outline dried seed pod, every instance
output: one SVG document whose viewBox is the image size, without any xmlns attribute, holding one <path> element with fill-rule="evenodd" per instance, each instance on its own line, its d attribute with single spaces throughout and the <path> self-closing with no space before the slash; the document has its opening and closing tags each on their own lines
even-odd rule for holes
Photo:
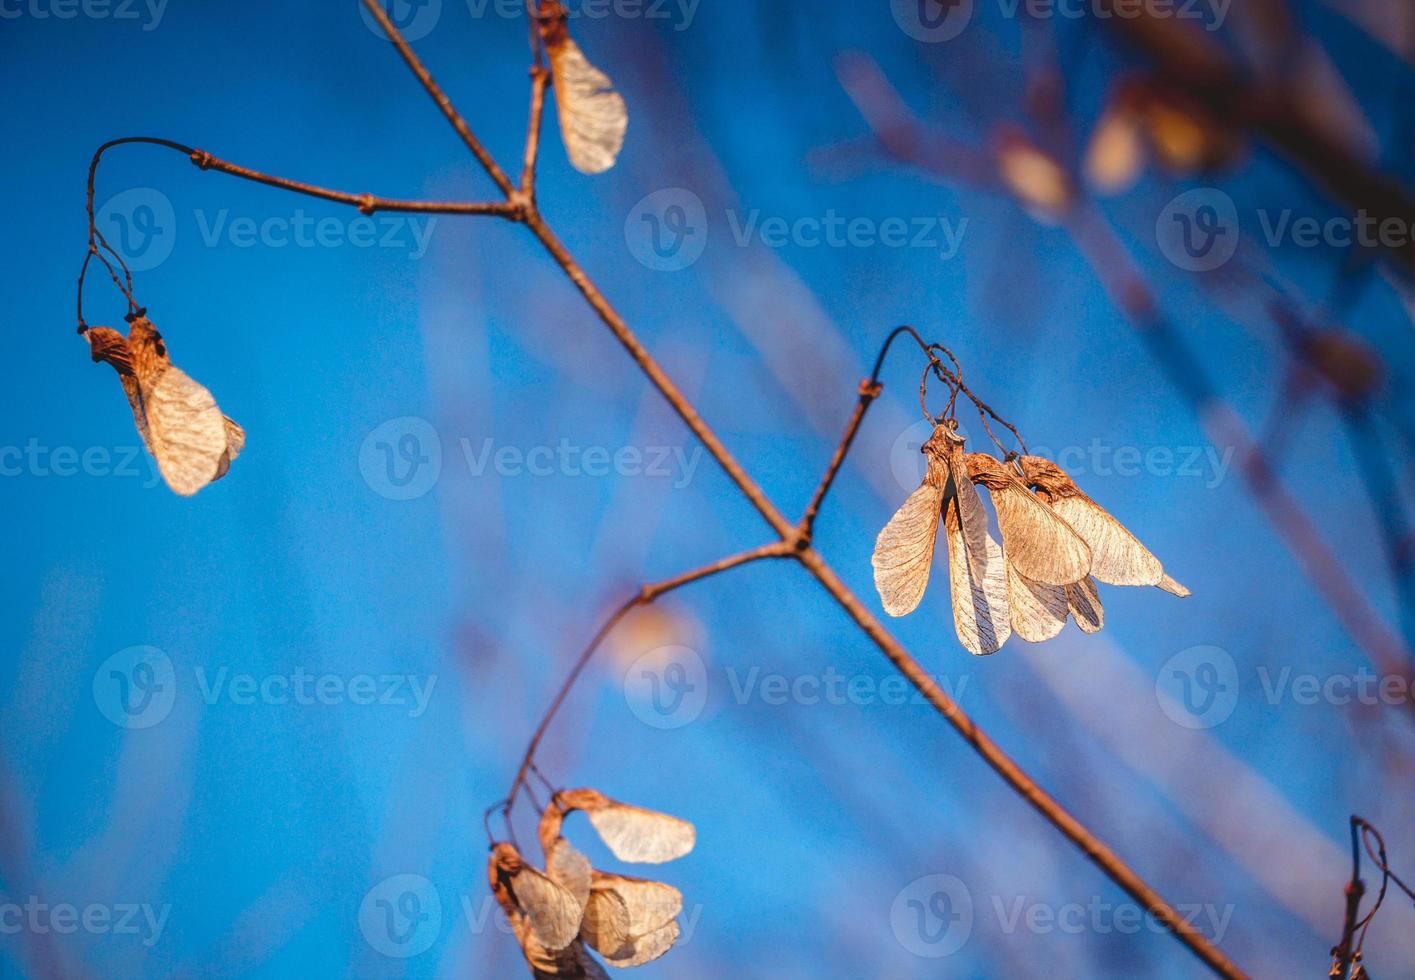
<svg viewBox="0 0 1415 980">
<path fill-rule="evenodd" d="M 1074 202 L 1075 193 L 1070 179 L 1061 165 L 1035 145 L 1021 130 L 1007 125 L 998 132 L 995 150 L 1000 176 L 1004 184 L 1034 218 L 1049 223 L 1059 222 Z"/>
<path fill-rule="evenodd" d="M 1063 586 L 1080 581 L 1090 572 L 1092 558 L 1089 546 L 1055 510 L 1039 499 L 1015 474 L 1012 468 L 985 453 L 968 453 L 964 458 L 972 482 L 987 487 L 995 509 L 1007 559 L 1028 580 L 1047 585 Z"/>
<path fill-rule="evenodd" d="M 1098 595 L 1098 590 L 1094 579 L 1088 577 L 1082 582 L 1066 586 L 1065 591 L 1069 611 L 1081 631 L 1088 633 L 1095 633 L 1101 630 L 1104 624 L 1104 611 Z"/>
<path fill-rule="evenodd" d="M 108 327 L 91 327 L 87 332 L 94 361 L 107 361 L 117 372 L 134 417 L 135 426 L 171 490 L 187 497 L 224 475 L 245 444 L 245 435 L 240 426 L 222 414 L 210 392 L 172 364 L 163 338 L 144 316 L 133 320 L 127 338 Z"/>
<path fill-rule="evenodd" d="M 1007 568 L 1008 580 L 1008 605 L 1011 625 L 1015 634 L 1027 642 L 1040 642 L 1054 638 L 1064 627 L 1068 614 L 1067 587 L 1034 582 L 1022 575 L 1010 561 Z"/>
<path fill-rule="evenodd" d="M 1164 576 L 1162 565 L 1123 525 L 1081 491 L 1061 468 L 1041 457 L 1023 456 L 1019 461 L 1027 480 L 1091 548 L 1092 558 L 1091 572 L 1095 579 L 1113 585 L 1158 585 Z"/>
<path fill-rule="evenodd" d="M 546 851 L 546 873 L 549 878 L 570 893 L 582 910 L 590 898 L 593 871 L 588 859 L 563 838 L 557 838 Z"/>
<path fill-rule="evenodd" d="M 543 815 L 541 829 L 542 841 L 548 829 L 558 830 L 557 819 L 563 820 L 563 815 L 575 810 L 585 812 L 595 830 L 618 859 L 638 863 L 661 863 L 678 858 L 690 852 L 695 844 L 695 829 L 691 823 L 659 812 L 615 801 L 592 789 L 585 788 L 559 792 L 547 813 L 558 808 L 560 817 Z"/>
<path fill-rule="evenodd" d="M 1138 179 L 1145 165 L 1146 149 L 1142 122 L 1129 87 L 1123 86 L 1117 89 L 1093 130 L 1083 166 L 1087 181 L 1099 194 L 1120 194 L 1132 187 Z"/>
<path fill-rule="evenodd" d="M 655 932 L 675 920 L 682 910 L 683 898 L 679 890 L 665 883 L 595 871 L 593 877 L 593 889 L 615 892 L 622 901 L 629 915 L 628 930 L 632 936 L 642 936 Z"/>
<path fill-rule="evenodd" d="M 500 900 L 502 888 L 515 910 L 523 914 L 529 926 L 531 936 L 546 950 L 553 953 L 569 946 L 579 934 L 582 918 L 582 908 L 571 892 L 526 863 L 514 846 L 508 843 L 499 843 L 493 850 L 491 859 L 494 891 Z"/>
<path fill-rule="evenodd" d="M 550 64 L 555 98 L 563 141 L 571 163 L 580 172 L 588 174 L 600 173 L 613 167 L 622 146 L 628 120 L 625 102 L 615 90 L 609 78 L 586 59 L 574 41 L 569 38 L 566 26 L 567 12 L 556 0 L 548 0 L 540 6 L 538 25 Z"/>
<path fill-rule="evenodd" d="M 1009 636 L 1006 572 L 1002 549 L 990 535 L 986 511 L 968 473 L 962 439 L 948 424 L 939 424 L 922 448 L 928 463 L 924 481 L 880 532 L 872 558 L 875 583 L 886 612 L 897 617 L 915 610 L 926 588 L 932 564 L 940 515 L 943 519 L 948 552 L 955 628 L 961 643 L 972 653 L 980 655 L 997 651 Z"/>
<path fill-rule="evenodd" d="M 615 955 L 604 953 L 606 962 L 617 968 L 630 968 L 639 966 L 659 958 L 676 943 L 680 935 L 680 927 L 676 921 L 671 921 L 653 932 L 632 939 L 625 950 Z"/>
<path fill-rule="evenodd" d="M 875 584 L 885 610 L 890 616 L 904 616 L 917 608 L 927 587 L 933 560 L 947 479 L 947 469 L 931 460 L 923 483 L 909 497 L 880 532 L 872 558 Z"/>
</svg>

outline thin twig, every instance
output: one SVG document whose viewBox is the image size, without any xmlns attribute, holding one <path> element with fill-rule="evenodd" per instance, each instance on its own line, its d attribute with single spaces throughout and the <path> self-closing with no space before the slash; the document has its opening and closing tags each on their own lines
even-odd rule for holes
<svg viewBox="0 0 1415 980">
<path fill-rule="evenodd" d="M 510 201 L 488 202 L 467 202 L 391 199 L 368 194 L 349 193 L 273 175 L 229 162 L 200 149 L 162 138 L 143 136 L 131 136 L 108 141 L 98 148 L 91 159 L 86 190 L 86 205 L 89 230 L 89 251 L 81 268 L 78 289 L 78 313 L 79 333 L 84 332 L 86 325 L 82 311 L 83 285 L 91 257 L 97 256 L 107 268 L 115 283 L 128 300 L 130 314 L 140 309 L 134 297 L 131 275 L 120 254 L 108 244 L 96 222 L 94 204 L 97 173 L 102 158 L 109 150 L 119 146 L 134 144 L 157 146 L 181 153 L 202 170 L 212 170 L 282 190 L 357 208 L 368 216 L 380 211 L 389 212 L 465 215 L 490 215 L 514 219 L 518 212 L 517 206 Z M 116 259 L 123 270 L 125 282 L 120 282 L 114 268 L 101 253 L 100 248 L 106 248 Z"/>
<path fill-rule="evenodd" d="M 786 557 L 790 549 L 779 541 L 730 556 L 664 581 L 646 585 L 618 606 L 605 621 L 577 658 L 530 738 L 521 763 L 506 796 L 503 812 L 509 815 L 520 791 L 525 787 L 527 774 L 534 769 L 535 753 L 555 716 L 600 645 L 618 623 L 635 608 L 649 604 L 668 592 L 688 584 L 760 559 Z"/>
<path fill-rule="evenodd" d="M 534 200 L 536 166 L 539 148 L 546 89 L 550 78 L 550 72 L 537 62 L 530 70 L 531 80 L 531 90 L 529 118 L 519 189 L 521 196 L 529 202 Z"/>
<path fill-rule="evenodd" d="M 514 186 L 489 153 L 472 132 L 469 126 L 418 58 L 384 9 L 384 5 L 377 0 L 362 0 L 363 4 L 392 42 L 402 58 L 452 127 L 497 186 L 508 199 L 512 198 Z"/>
</svg>

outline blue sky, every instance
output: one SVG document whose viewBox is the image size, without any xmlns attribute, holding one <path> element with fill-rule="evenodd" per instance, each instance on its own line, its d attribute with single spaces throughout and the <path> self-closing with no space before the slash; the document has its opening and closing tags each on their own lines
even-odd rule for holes
<svg viewBox="0 0 1415 980">
<path fill-rule="evenodd" d="M 182 368 L 208 387 L 249 438 L 228 477 L 186 500 L 160 485 L 114 378 L 73 332 L 73 288 L 85 241 L 83 183 L 92 149 L 115 135 L 160 135 L 284 177 L 392 197 L 489 199 L 495 191 L 357 5 L 0 2 L 6 305 L 19 356 L 2 398 L 0 510 L 7 517 L 0 711 L 0 972 L 113 976 L 509 976 L 524 967 L 486 892 L 482 809 L 503 796 L 529 734 L 568 664 L 612 607 L 638 587 L 768 540 L 770 531 L 657 397 L 525 229 L 491 218 L 373 216 L 197 170 L 175 152 L 135 145 L 111 152 L 98 176 L 100 218 L 134 260 L 137 293 Z M 1138 534 L 1195 596 L 1105 588 L 1106 629 L 972 659 L 955 641 L 942 575 L 917 613 L 888 626 L 1006 750 L 1256 976 L 1320 970 L 1339 930 L 1349 813 L 1383 827 L 1396 865 L 1415 866 L 1407 786 L 1413 742 L 1402 705 L 1340 698 L 1378 673 L 1246 489 L 1233 444 L 1215 443 L 1061 229 L 1032 221 L 1006 195 L 909 170 L 879 153 L 836 71 L 841 52 L 865 52 L 932 131 L 977 148 L 1022 112 L 1019 25 L 1008 4 L 981 1 L 958 38 L 921 42 L 886 8 L 798 10 L 718 3 L 585 6 L 570 30 L 629 103 L 629 134 L 618 167 L 597 178 L 574 173 L 548 117 L 538 196 L 546 219 L 774 502 L 794 516 L 808 499 L 887 330 L 905 321 L 957 352 L 969 383 Z M 936 715 L 895 688 L 888 665 L 799 567 L 769 562 L 684 589 L 603 650 L 553 728 L 540 757 L 549 778 L 692 819 L 698 849 L 656 872 L 686 894 L 685 941 L 640 976 L 1199 975 L 1199 966 L 984 767 Z M 1290 358 L 1241 270 L 1191 274 L 1166 258 L 1154 228 L 1176 194 L 1204 188 L 1232 200 L 1248 257 L 1306 313 L 1320 308 L 1378 352 L 1386 377 L 1373 402 L 1378 453 L 1409 482 L 1411 316 L 1398 288 L 1354 250 L 1264 239 L 1276 215 L 1329 219 L 1343 214 L 1259 146 L 1217 179 L 1176 181 L 1152 174 L 1100 207 L 1182 338 L 1250 432 L 1269 433 Z M 416 49 L 503 166 L 519 158 L 525 123 L 527 51 L 519 7 L 445 0 L 407 13 Z M 817 546 L 873 611 L 873 539 L 916 480 L 918 356 L 901 347 L 817 529 Z M 1399 637 L 1401 613 L 1349 427 L 1318 390 L 1280 450 L 1280 474 L 1379 621 Z M 1363 107 L 1385 168 L 1408 176 L 1408 65 L 1331 8 L 1298 4 Z M 1057 17 L 1072 113 L 1084 135 L 1128 56 L 1094 20 Z M 1393 902 L 1366 943 L 1373 973 L 1415 970 L 1415 948 Z M 666 720 L 637 678 L 671 660 L 703 694 Z M 121 295 L 97 277 L 85 293 L 89 321 L 121 326 Z M 1224 701 L 1178 705 L 1182 677 L 1219 678 Z M 575 838 L 599 864 L 613 859 L 579 826 Z"/>
</svg>

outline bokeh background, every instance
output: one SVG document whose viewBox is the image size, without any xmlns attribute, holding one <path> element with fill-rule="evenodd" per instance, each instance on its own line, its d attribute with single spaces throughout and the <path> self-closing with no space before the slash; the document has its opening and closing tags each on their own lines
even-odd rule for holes
<svg viewBox="0 0 1415 980">
<path fill-rule="evenodd" d="M 0 399 L 3 626 L 0 696 L 0 972 L 17 976 L 518 976 L 525 967 L 486 890 L 483 810 L 504 795 L 526 740 L 569 663 L 611 608 L 637 587 L 767 540 L 768 529 L 685 432 L 525 230 L 494 219 L 375 217 L 200 171 L 167 150 L 128 146 L 107 157 L 96 189 L 102 227 L 134 263 L 138 294 L 181 365 L 248 431 L 247 448 L 227 478 L 187 500 L 157 481 L 114 377 L 73 333 L 73 290 L 85 239 L 83 183 L 91 151 L 114 135 L 162 135 L 294 179 L 387 196 L 486 199 L 493 189 L 356 3 L 81 3 L 0 1 L 4 294 L 12 362 Z M 1353 811 L 1384 829 L 1394 868 L 1415 869 L 1410 642 L 1411 317 L 1408 258 L 1272 229 L 1282 219 L 1350 217 L 1288 154 L 1241 137 L 1216 171 L 1174 174 L 1148 166 L 1132 188 L 1093 203 L 1078 182 L 1067 221 L 1037 220 L 997 178 L 1010 124 L 1075 170 L 1118 79 L 1149 64 L 1097 0 L 1033 18 L 1004 0 L 978 0 L 952 15 L 904 4 L 625 3 L 577 8 L 571 32 L 627 98 L 632 122 L 618 167 L 593 179 L 572 172 L 548 114 L 539 196 L 550 223 L 779 507 L 804 507 L 887 330 L 906 321 L 955 350 L 971 385 L 1142 537 L 1195 596 L 1105 588 L 1106 630 L 971 659 L 955 641 L 943 575 L 917 613 L 890 628 L 1009 752 L 1255 976 L 1315 976 L 1340 932 Z M 682 888 L 688 904 L 680 946 L 641 977 L 1197 976 L 1202 968 L 1001 783 L 930 709 L 900 694 L 887 664 L 806 574 L 766 562 L 684 589 L 610 639 L 552 729 L 541 756 L 546 776 L 694 820 L 698 849 L 653 873 Z M 1286 93 L 1374 172 L 1413 179 L 1409 8 L 1357 0 L 1195 6 L 1177 20 Z M 502 164 L 518 161 L 525 126 L 527 42 L 520 3 L 397 2 L 416 48 Z M 873 537 L 918 479 L 917 351 L 900 349 L 817 529 L 817 545 L 873 610 Z M 1365 957 L 1376 976 L 1415 974 L 1410 904 L 1395 897 L 1370 927 Z M 1185 207 L 1233 256 L 1197 272 L 1164 231 Z M 125 309 L 112 283 L 90 280 L 88 319 L 114 324 Z M 1317 330 L 1345 355 L 1335 368 L 1293 330 Z M 613 862 L 578 824 L 573 835 L 599 864 Z"/>
</svg>

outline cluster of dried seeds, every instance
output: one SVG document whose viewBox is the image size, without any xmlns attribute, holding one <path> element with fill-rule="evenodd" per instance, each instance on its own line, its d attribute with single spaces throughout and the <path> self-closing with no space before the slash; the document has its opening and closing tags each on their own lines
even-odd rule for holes
<svg viewBox="0 0 1415 980">
<path fill-rule="evenodd" d="M 1013 633 L 1031 643 L 1056 637 L 1070 616 L 1084 632 L 1098 632 L 1104 621 L 1096 583 L 1156 587 L 1183 597 L 1190 592 L 1164 573 L 1161 563 L 1123 525 L 1082 492 L 1065 472 L 1045 458 L 1027 455 L 1005 462 L 983 453 L 967 453 L 953 421 L 938 424 L 922 450 L 927 460 L 926 478 L 879 534 L 872 561 L 875 583 L 887 614 L 903 617 L 919 605 L 928 582 L 941 518 L 947 544 L 954 619 L 958 637 L 968 651 L 980 655 L 996 652 Z M 989 532 L 989 517 L 974 484 L 987 488 L 1003 540 L 1000 545 Z"/>
<path fill-rule="evenodd" d="M 529 866 L 513 844 L 504 842 L 494 845 L 488 867 L 491 888 L 508 919 L 535 978 L 605 978 L 607 974 L 588 950 L 595 950 L 610 967 L 623 968 L 637 967 L 664 955 L 679 938 L 678 916 L 682 908 L 682 893 L 668 884 L 593 869 L 588 860 L 561 835 L 564 817 L 580 810 L 616 858 L 630 863 L 659 864 L 690 853 L 696 840 L 694 825 L 674 817 L 612 800 L 589 788 L 558 792 L 543 812 L 538 835 L 545 858 L 545 871 Z"/>
<path fill-rule="evenodd" d="M 172 364 L 164 340 L 145 315 L 133 317 L 127 337 L 108 327 L 98 326 L 86 328 L 93 361 L 107 361 L 116 371 L 133 413 L 135 425 L 170 489 L 187 497 L 225 474 L 244 446 L 245 430 L 221 412 L 209 391 Z"/>
</svg>

